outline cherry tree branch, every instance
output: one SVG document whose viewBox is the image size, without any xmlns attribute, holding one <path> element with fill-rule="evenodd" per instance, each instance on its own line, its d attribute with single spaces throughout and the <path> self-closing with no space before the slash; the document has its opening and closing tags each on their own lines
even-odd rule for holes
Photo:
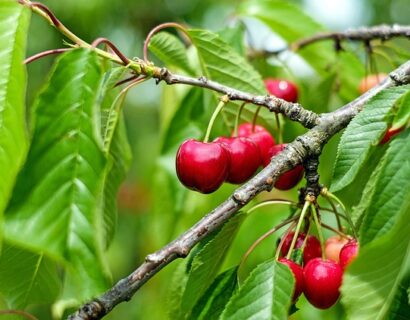
<svg viewBox="0 0 410 320">
<path fill-rule="evenodd" d="M 121 280 L 105 293 L 84 305 L 67 319 L 72 320 L 86 320 L 99 319 L 110 312 L 119 303 L 130 300 L 138 289 L 158 272 L 175 259 L 186 257 L 194 246 L 213 231 L 220 227 L 245 205 L 257 195 L 263 191 L 270 191 L 278 178 L 281 174 L 301 163 L 310 156 L 316 156 L 321 153 L 322 148 L 332 136 L 347 126 L 350 121 L 361 111 L 365 103 L 377 93 L 386 88 L 410 83 L 410 60 L 390 74 L 382 83 L 343 107 L 333 112 L 321 115 L 317 125 L 303 135 L 298 137 L 279 154 L 271 159 L 271 163 L 253 178 L 239 188 L 225 201 L 176 239 L 159 250 L 147 256 L 144 261 L 132 274 Z"/>
</svg>

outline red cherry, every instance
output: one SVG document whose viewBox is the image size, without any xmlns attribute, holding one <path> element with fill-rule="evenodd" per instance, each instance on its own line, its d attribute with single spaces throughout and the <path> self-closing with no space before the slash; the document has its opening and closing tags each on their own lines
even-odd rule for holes
<svg viewBox="0 0 410 320">
<path fill-rule="evenodd" d="M 264 80 L 266 89 L 267 89 L 270 94 L 276 97 L 293 103 L 297 102 L 298 98 L 298 91 L 297 86 L 293 83 L 287 80 L 279 79 L 273 79 L 269 78 Z"/>
<path fill-rule="evenodd" d="M 268 159 L 270 159 L 269 152 L 270 148 L 275 145 L 275 141 L 271 134 L 262 126 L 256 125 L 254 131 L 252 131 L 252 123 L 243 123 L 238 128 L 238 136 L 242 136 L 247 137 L 250 139 L 259 147 L 260 157 L 263 163 Z"/>
<path fill-rule="evenodd" d="M 252 177 L 260 165 L 261 161 L 258 147 L 256 145 L 253 141 L 248 138 L 242 137 L 231 138 L 223 137 L 219 137 L 214 142 L 221 144 L 228 152 L 230 156 L 230 160 L 228 174 L 226 181 L 235 184 L 240 184 L 246 181 L 251 177 Z"/>
<path fill-rule="evenodd" d="M 312 305 L 320 309 L 325 309 L 329 308 L 336 303 L 340 295 L 339 289 L 342 282 L 343 271 L 339 264 L 330 260 L 323 260 L 320 258 L 316 258 L 309 261 L 309 262 L 304 268 L 304 292 L 307 299 Z"/>
<path fill-rule="evenodd" d="M 372 88 L 377 85 L 384 80 L 387 76 L 388 75 L 384 73 L 381 73 L 377 74 L 373 74 L 369 75 L 361 80 L 358 90 L 359 90 L 360 94 L 363 94 Z"/>
<path fill-rule="evenodd" d="M 332 260 L 336 262 L 339 262 L 339 255 L 342 248 L 349 240 L 345 238 L 338 236 L 332 236 L 334 237 L 330 237 L 326 240 L 325 247 L 325 254 L 327 259 Z"/>
<path fill-rule="evenodd" d="M 340 266 L 344 269 L 355 259 L 358 253 L 358 244 L 356 240 L 351 240 L 346 244 L 344 245 L 340 252 L 339 259 Z"/>
<path fill-rule="evenodd" d="M 304 279 L 303 268 L 299 265 L 294 262 L 293 261 L 286 258 L 279 258 L 279 262 L 288 266 L 292 272 L 295 279 L 295 285 L 293 297 L 293 301 L 296 301 L 299 297 L 303 291 L 304 287 Z"/>
<path fill-rule="evenodd" d="M 274 187 L 280 190 L 288 190 L 292 188 L 297 185 L 302 178 L 303 178 L 304 170 L 302 165 L 299 165 L 294 168 L 282 174 L 276 182 Z M 285 149 L 286 144 L 279 144 L 273 146 L 269 151 L 267 158 L 263 159 L 264 161 L 263 165 L 266 167 L 270 162 L 271 158 Z"/>
<path fill-rule="evenodd" d="M 189 139 L 180 146 L 176 158 L 176 169 L 179 180 L 188 188 L 197 191 L 204 193 L 210 193 L 218 189 L 227 177 L 229 161 L 229 155 L 225 148 L 223 148 L 219 143 L 204 143 L 193 139 Z"/>
<path fill-rule="evenodd" d="M 303 254 L 303 258 L 304 264 L 307 264 L 310 260 L 321 256 L 322 252 L 319 240 L 313 235 L 309 235 L 308 239 L 307 239 Z M 284 241 L 281 250 L 281 255 L 283 256 L 287 255 L 288 251 L 289 251 L 294 234 L 294 232 L 290 232 L 287 236 Z M 302 247 L 304 240 L 306 236 L 304 233 L 299 233 L 295 245 L 295 249 Z"/>
<path fill-rule="evenodd" d="M 379 144 L 384 144 L 390 141 L 392 137 L 400 133 L 403 129 L 403 127 L 399 127 L 401 128 L 389 128 L 386 132 Z"/>
</svg>

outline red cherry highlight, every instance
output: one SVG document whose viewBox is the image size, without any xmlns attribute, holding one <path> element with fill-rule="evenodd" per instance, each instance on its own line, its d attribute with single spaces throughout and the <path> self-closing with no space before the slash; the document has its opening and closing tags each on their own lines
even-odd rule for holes
<svg viewBox="0 0 410 320">
<path fill-rule="evenodd" d="M 261 161 L 258 147 L 256 145 L 253 141 L 248 138 L 244 137 L 229 138 L 225 137 L 220 137 L 213 142 L 218 143 L 226 149 L 230 156 L 228 173 L 226 181 L 235 184 L 239 184 L 243 183 L 253 176 L 260 165 Z"/>
<path fill-rule="evenodd" d="M 309 261 L 309 262 L 304 268 L 304 292 L 307 299 L 312 305 L 320 309 L 325 309 L 329 308 L 336 303 L 340 295 L 339 289 L 342 282 L 343 271 L 339 264 L 330 260 L 323 260 L 320 258 L 316 258 Z"/>
<path fill-rule="evenodd" d="M 288 266 L 293 274 L 293 275 L 295 279 L 295 284 L 293 297 L 293 301 L 296 301 L 304 290 L 304 279 L 303 268 L 299 265 L 292 261 L 292 260 L 284 258 L 279 258 L 279 262 Z"/>
<path fill-rule="evenodd" d="M 300 181 L 303 178 L 304 170 L 302 165 L 299 165 L 294 168 L 282 174 L 276 182 L 274 186 L 280 190 L 288 190 L 296 186 Z M 272 147 L 269 151 L 267 158 L 263 159 L 264 161 L 263 165 L 266 167 L 270 162 L 271 158 L 285 149 L 286 144 L 277 144 Z"/>
<path fill-rule="evenodd" d="M 219 143 L 204 143 L 193 139 L 189 139 L 180 146 L 176 158 L 176 169 L 178 177 L 182 184 L 188 188 L 203 193 L 210 193 L 218 189 L 227 177 L 229 168 L 229 155 L 225 148 L 223 148 Z"/>
<path fill-rule="evenodd" d="M 281 79 L 273 79 L 269 78 L 264 80 L 265 86 L 269 93 L 274 96 L 281 99 L 286 100 L 286 101 L 295 103 L 298 99 L 298 90 L 296 84 L 290 81 Z"/>
<path fill-rule="evenodd" d="M 340 252 L 339 259 L 340 266 L 344 269 L 355 259 L 358 253 L 359 246 L 356 240 L 351 240 L 346 244 L 344 245 Z"/>
<path fill-rule="evenodd" d="M 314 235 L 309 235 L 305 246 L 303 254 L 303 260 L 305 265 L 311 260 L 315 258 L 320 257 L 322 253 L 320 243 L 318 239 Z M 283 256 L 287 255 L 288 251 L 289 251 L 294 234 L 294 232 L 290 232 L 287 236 L 284 241 L 281 248 L 281 255 Z M 306 237 L 305 233 L 299 233 L 295 245 L 295 249 L 301 248 Z"/>
</svg>

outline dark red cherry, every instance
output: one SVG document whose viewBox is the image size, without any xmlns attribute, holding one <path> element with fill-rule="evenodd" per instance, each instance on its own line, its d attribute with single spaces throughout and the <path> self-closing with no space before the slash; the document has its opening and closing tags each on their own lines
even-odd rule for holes
<svg viewBox="0 0 410 320">
<path fill-rule="evenodd" d="M 264 163 L 269 156 L 269 149 L 275 145 L 275 141 L 271 134 L 263 127 L 256 124 L 254 130 L 252 130 L 252 123 L 245 123 L 238 126 L 238 136 L 242 136 L 247 137 L 253 141 L 257 146 L 259 150 L 262 163 Z"/>
<path fill-rule="evenodd" d="M 379 144 L 384 144 L 390 141 L 392 137 L 393 137 L 398 134 L 403 130 L 403 127 L 399 127 L 401 128 L 389 128 L 386 132 Z"/>
<path fill-rule="evenodd" d="M 303 254 L 303 258 L 304 264 L 307 264 L 310 260 L 321 256 L 322 252 L 319 240 L 313 235 L 309 235 L 305 246 Z M 281 250 L 281 255 L 283 256 L 287 255 L 288 251 L 289 251 L 294 234 L 294 232 L 290 232 L 287 236 L 284 241 Z M 295 245 L 295 249 L 302 247 L 304 240 L 306 236 L 304 233 L 299 233 Z"/>
<path fill-rule="evenodd" d="M 266 88 L 270 94 L 276 97 L 293 103 L 297 102 L 298 98 L 298 91 L 297 86 L 293 83 L 287 80 L 279 79 L 273 79 L 269 78 L 264 80 Z"/>
<path fill-rule="evenodd" d="M 245 137 L 238 137 L 232 138 L 224 137 L 220 137 L 213 141 L 222 145 L 228 152 L 230 156 L 230 160 L 228 173 L 226 181 L 235 184 L 239 184 L 243 183 L 253 176 L 258 168 L 261 164 L 259 150 L 255 143 L 250 139 Z"/>
<path fill-rule="evenodd" d="M 355 259 L 358 253 L 358 249 L 359 247 L 357 241 L 353 239 L 348 242 L 348 243 L 344 245 L 340 252 L 339 259 L 340 266 L 344 269 Z"/>
<path fill-rule="evenodd" d="M 298 184 L 303 177 L 304 170 L 302 165 L 299 165 L 294 168 L 282 174 L 276 182 L 274 186 L 278 189 L 283 190 L 288 190 L 292 188 Z M 264 159 L 263 165 L 266 167 L 270 162 L 271 158 L 285 149 L 286 144 L 280 144 L 272 146 L 269 151 L 267 159 Z"/>
<path fill-rule="evenodd" d="M 329 308 L 336 303 L 340 295 L 339 289 L 342 282 L 343 271 L 339 264 L 330 260 L 323 260 L 319 257 L 314 259 L 310 260 L 304 268 L 304 293 L 308 301 L 314 306 L 320 309 L 325 309 Z"/>
<path fill-rule="evenodd" d="M 223 148 L 219 143 L 204 143 L 193 139 L 189 139 L 180 146 L 176 158 L 176 169 L 179 180 L 188 188 L 203 193 L 210 193 L 218 189 L 227 177 L 229 166 L 229 155 L 225 148 Z"/>
<path fill-rule="evenodd" d="M 288 266 L 292 272 L 295 279 L 295 284 L 293 297 L 293 301 L 296 301 L 299 297 L 303 291 L 304 287 L 304 279 L 303 268 L 299 265 L 294 262 L 293 261 L 286 258 L 279 258 L 279 262 Z"/>
</svg>

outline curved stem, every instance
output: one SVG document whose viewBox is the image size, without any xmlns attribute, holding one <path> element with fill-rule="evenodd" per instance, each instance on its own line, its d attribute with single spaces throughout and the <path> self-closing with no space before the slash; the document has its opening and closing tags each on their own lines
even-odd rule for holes
<svg viewBox="0 0 410 320">
<path fill-rule="evenodd" d="M 234 137 L 238 137 L 238 130 L 240 119 L 241 114 L 247 102 L 243 102 L 238 110 L 235 120 L 234 131 Z"/>
<path fill-rule="evenodd" d="M 260 112 L 261 106 L 258 106 L 258 107 L 255 112 L 254 115 L 252 122 L 252 132 L 256 131 L 255 130 L 255 127 L 259 112 Z"/>
<path fill-rule="evenodd" d="M 72 48 L 60 48 L 58 49 L 53 49 L 41 52 L 25 59 L 23 63 L 26 64 L 28 64 L 41 58 L 48 56 L 48 55 L 59 54 L 72 50 Z"/>
<path fill-rule="evenodd" d="M 294 228 L 296 224 L 296 221 L 294 221 L 289 227 L 287 231 L 285 232 L 280 241 L 276 250 L 275 259 L 276 260 L 278 260 L 281 252 L 282 247 L 285 241 L 288 236 L 292 231 Z"/>
<path fill-rule="evenodd" d="M 328 198 L 325 198 L 328 202 L 332 208 L 334 213 L 335 213 L 335 215 L 338 227 L 338 228 L 341 232 L 343 229 L 338 212 L 336 207 L 332 201 Z M 346 216 L 345 219 L 347 219 Z"/>
<path fill-rule="evenodd" d="M 280 199 L 270 199 L 272 200 L 267 200 L 259 203 L 254 206 L 247 211 L 248 214 L 259 208 L 270 205 L 279 204 L 285 204 L 293 207 L 297 207 L 297 203 L 291 201 Z"/>
<path fill-rule="evenodd" d="M 319 221 L 318 214 L 316 208 L 314 204 L 312 204 L 311 208 L 313 217 L 318 234 L 322 252 L 322 259 L 325 260 L 325 248 L 324 243 L 325 245 L 323 234 L 321 229 L 321 225 Z"/>
<path fill-rule="evenodd" d="M 107 45 L 118 57 L 123 63 L 124 65 L 128 65 L 130 61 L 113 43 L 109 40 L 105 38 L 100 37 L 93 41 L 91 45 L 92 48 L 96 48 L 99 44 L 103 43 Z"/>
<path fill-rule="evenodd" d="M 275 112 L 275 118 L 278 131 L 278 143 L 281 144 L 283 143 L 283 135 L 282 126 L 281 126 L 279 114 Z"/>
<path fill-rule="evenodd" d="M 166 22 L 168 23 L 163 23 L 153 28 L 148 34 L 144 42 L 143 51 L 143 58 L 145 62 L 148 62 L 148 46 L 151 39 L 154 35 L 155 34 L 159 31 L 166 28 L 175 28 L 183 32 L 183 34 L 187 36 L 190 40 L 190 37 L 186 29 L 181 25 L 177 23 L 171 22 Z"/>
<path fill-rule="evenodd" d="M 290 259 L 291 255 L 296 243 L 299 233 L 299 232 L 305 216 L 308 210 L 311 205 L 311 202 L 307 200 L 306 200 L 302 209 L 298 222 L 289 250 L 286 257 L 288 259 Z"/>
<path fill-rule="evenodd" d="M 280 229 L 286 225 L 298 219 L 298 216 L 297 216 L 290 219 L 288 219 L 279 224 L 258 238 L 248 249 L 241 259 L 239 264 L 238 271 L 241 267 L 246 261 L 248 257 L 261 242 Z"/>
<path fill-rule="evenodd" d="M 344 233 L 326 224 L 322 222 L 321 221 L 321 226 L 324 228 L 329 230 L 332 231 L 337 234 L 341 237 L 348 239 L 351 239 L 351 237 L 350 237 Z"/>
<path fill-rule="evenodd" d="M 335 214 L 335 216 L 340 217 L 338 218 L 343 218 L 346 222 L 347 220 L 346 216 L 345 216 L 342 214 L 330 208 L 322 207 L 319 206 L 319 208 L 322 212 L 323 211 Z M 329 199 L 326 199 L 329 203 L 331 203 L 327 200 Z M 343 230 L 343 225 L 342 228 Z"/>
<path fill-rule="evenodd" d="M 205 143 L 209 142 L 210 135 L 212 128 L 217 116 L 225 105 L 229 102 L 229 99 L 227 95 L 220 97 L 220 101 L 212 115 L 208 125 L 205 137 L 203 141 Z"/>
<path fill-rule="evenodd" d="M 38 320 L 38 318 L 31 314 L 23 310 L 0 310 L 0 315 L 4 315 L 9 314 L 19 315 L 24 317 L 30 320 Z"/>
</svg>

